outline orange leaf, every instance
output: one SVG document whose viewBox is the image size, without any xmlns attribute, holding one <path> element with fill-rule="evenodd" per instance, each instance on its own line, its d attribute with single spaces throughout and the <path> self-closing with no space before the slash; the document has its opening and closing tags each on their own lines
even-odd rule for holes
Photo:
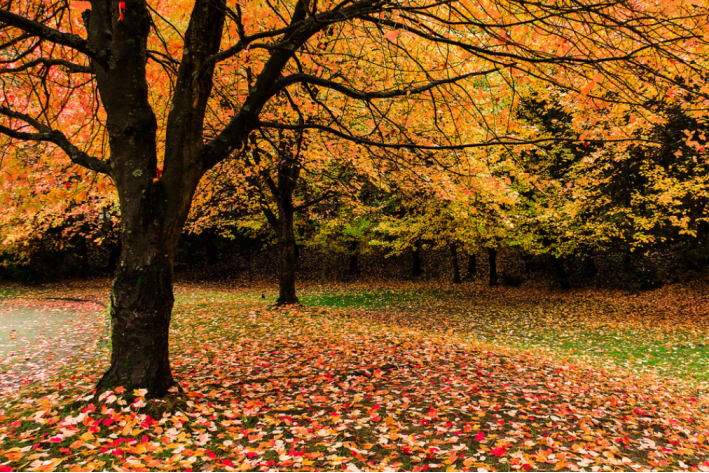
<svg viewBox="0 0 709 473">
<path fill-rule="evenodd" d="M 91 3 L 88 1 L 72 1 L 71 3 L 71 7 L 82 12 L 86 10 L 90 10 L 91 8 Z"/>
<path fill-rule="evenodd" d="M 393 41 L 399 36 L 400 32 L 399 30 L 395 30 L 387 33 L 383 36 L 383 38 L 388 40 Z"/>
</svg>

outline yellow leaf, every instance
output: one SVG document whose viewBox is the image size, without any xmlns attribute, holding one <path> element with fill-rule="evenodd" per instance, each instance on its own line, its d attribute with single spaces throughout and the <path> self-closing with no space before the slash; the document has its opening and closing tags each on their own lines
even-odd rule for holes
<svg viewBox="0 0 709 473">
<path fill-rule="evenodd" d="M 141 454 L 146 452 L 147 450 L 144 444 L 139 444 L 130 450 L 131 453 L 136 454 Z"/>
<path fill-rule="evenodd" d="M 80 437 L 82 440 L 87 441 L 93 440 L 95 437 L 89 432 L 87 432 L 80 436 Z"/>
</svg>

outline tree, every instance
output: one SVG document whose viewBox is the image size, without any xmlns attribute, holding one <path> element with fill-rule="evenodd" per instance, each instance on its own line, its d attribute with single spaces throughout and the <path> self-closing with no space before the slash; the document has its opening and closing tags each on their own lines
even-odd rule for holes
<svg viewBox="0 0 709 473">
<path fill-rule="evenodd" d="M 0 11 L 3 97 L 0 132 L 10 139 L 4 152 L 14 154 L 24 141 L 49 143 L 51 161 L 69 161 L 111 180 L 117 192 L 122 222 L 120 263 L 111 294 L 112 345 L 111 366 L 98 385 L 99 391 L 116 386 L 147 389 L 150 397 L 160 397 L 176 385 L 169 364 L 168 333 L 173 302 L 172 275 L 175 253 L 199 181 L 209 169 L 248 148 L 249 136 L 258 129 L 313 130 L 400 155 L 401 160 L 435 162 L 446 149 L 464 169 L 474 161 L 485 162 L 489 147 L 524 146 L 554 138 L 522 139 L 509 111 L 518 101 L 518 89 L 531 80 L 547 81 L 588 97 L 604 73 L 617 89 L 627 89 L 631 77 L 613 65 L 632 62 L 658 82 L 675 81 L 661 73 L 669 66 L 688 77 L 705 62 L 690 62 L 702 52 L 707 10 L 691 1 L 671 4 L 585 0 L 545 3 L 510 0 L 424 2 L 369 0 L 318 3 L 304 0 L 289 3 L 251 2 L 230 7 L 225 0 L 201 0 L 166 2 L 93 0 L 74 3 L 82 9 L 80 20 L 66 1 L 1 0 Z M 288 110 L 270 107 L 273 98 L 296 88 L 303 91 Z M 303 120 L 301 110 L 317 108 L 319 120 Z M 381 71 L 372 75 L 356 66 L 361 62 Z M 684 48 L 690 39 L 696 52 L 689 58 Z"/>
</svg>

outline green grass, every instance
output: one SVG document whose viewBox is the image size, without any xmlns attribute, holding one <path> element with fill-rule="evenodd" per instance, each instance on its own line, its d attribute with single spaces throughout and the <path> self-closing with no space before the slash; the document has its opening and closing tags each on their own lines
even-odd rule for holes
<svg viewBox="0 0 709 473">
<path fill-rule="evenodd" d="M 351 308 L 374 309 L 393 308 L 414 313 L 425 306 L 427 313 L 418 318 L 410 317 L 406 323 L 425 325 L 433 330 L 452 328 L 467 338 L 535 352 L 541 351 L 554 356 L 575 358 L 601 365 L 608 361 L 620 366 L 637 371 L 655 371 L 662 374 L 697 381 L 709 381 L 709 333 L 702 328 L 690 329 L 685 326 L 670 329 L 657 327 L 633 313 L 635 322 L 618 325 L 618 321 L 626 319 L 633 309 L 623 306 L 603 304 L 590 305 L 573 301 L 560 302 L 541 308 L 532 302 L 523 306 L 481 307 L 458 298 L 456 293 L 448 291 L 387 291 L 364 292 L 322 292 L 301 295 L 301 302 L 306 305 L 342 309 Z M 431 319 L 431 308 L 439 314 Z"/>
<path fill-rule="evenodd" d="M 520 340 L 519 345 L 523 347 L 545 346 L 567 355 L 589 355 L 609 359 L 623 366 L 641 370 L 653 369 L 664 374 L 699 380 L 709 380 L 709 350 L 706 334 L 679 330 L 666 339 L 657 340 L 652 330 L 616 330 L 608 332 L 587 329 L 580 330 L 581 336 L 576 338 L 564 337 L 552 330 L 541 330 L 535 338 L 526 341 Z"/>
<path fill-rule="evenodd" d="M 19 295 L 21 291 L 16 289 L 4 288 L 0 288 L 0 298 L 6 298 L 13 297 Z"/>
<path fill-rule="evenodd" d="M 408 306 L 414 304 L 420 303 L 443 294 L 436 291 L 424 291 L 402 292 L 387 290 L 383 291 L 363 292 L 344 292 L 342 293 L 330 292 L 311 294 L 304 294 L 300 299 L 302 304 L 309 306 L 340 308 L 378 308 Z"/>
</svg>

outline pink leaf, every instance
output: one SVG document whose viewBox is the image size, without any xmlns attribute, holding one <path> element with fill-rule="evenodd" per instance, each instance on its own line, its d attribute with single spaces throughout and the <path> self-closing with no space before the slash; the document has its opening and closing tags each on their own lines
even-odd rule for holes
<svg viewBox="0 0 709 473">
<path fill-rule="evenodd" d="M 382 37 L 390 41 L 393 41 L 399 36 L 400 32 L 399 30 L 394 30 L 387 33 Z"/>
</svg>

